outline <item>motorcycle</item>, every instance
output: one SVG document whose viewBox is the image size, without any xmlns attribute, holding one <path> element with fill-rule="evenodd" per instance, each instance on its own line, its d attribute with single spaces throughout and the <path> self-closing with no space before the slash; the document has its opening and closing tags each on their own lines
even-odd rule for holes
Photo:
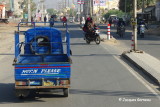
<svg viewBox="0 0 160 107">
<path fill-rule="evenodd" d="M 144 24 L 141 24 L 139 29 L 140 31 L 139 32 L 139 36 L 142 38 L 144 38 L 145 26 Z"/>
<path fill-rule="evenodd" d="M 95 27 L 92 32 L 85 32 L 84 36 L 85 34 L 84 40 L 86 40 L 86 43 L 89 44 L 91 43 L 89 42 L 95 41 L 96 44 L 99 45 L 101 41 L 100 38 L 99 33 L 100 33 L 97 27 Z"/>
<path fill-rule="evenodd" d="M 9 22 L 9 20 L 7 19 L 0 19 L 1 24 L 2 23 L 4 23 L 8 24 Z"/>
<path fill-rule="evenodd" d="M 118 31 L 118 35 L 121 37 L 123 37 L 125 33 L 125 28 L 122 24 L 122 26 L 119 26 Z"/>
</svg>

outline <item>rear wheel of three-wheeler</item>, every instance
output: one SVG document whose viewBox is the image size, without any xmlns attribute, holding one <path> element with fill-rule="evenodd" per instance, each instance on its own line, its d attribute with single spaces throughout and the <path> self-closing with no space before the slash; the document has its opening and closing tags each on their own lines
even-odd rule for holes
<svg viewBox="0 0 160 107">
<path fill-rule="evenodd" d="M 68 97 L 69 93 L 69 89 L 68 88 L 64 88 L 63 91 L 64 97 Z"/>
<path fill-rule="evenodd" d="M 16 97 L 17 97 L 21 99 L 28 97 L 30 93 L 30 90 L 23 90 L 17 89 L 19 90 L 15 90 Z"/>
</svg>

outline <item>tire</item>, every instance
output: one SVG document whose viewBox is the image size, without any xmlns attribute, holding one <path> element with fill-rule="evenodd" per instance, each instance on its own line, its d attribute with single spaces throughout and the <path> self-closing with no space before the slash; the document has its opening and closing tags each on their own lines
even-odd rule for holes
<svg viewBox="0 0 160 107">
<path fill-rule="evenodd" d="M 99 45 L 101 41 L 100 38 L 100 36 L 97 36 L 95 39 L 96 44 Z"/>
<path fill-rule="evenodd" d="M 142 33 L 141 36 L 141 38 L 144 38 L 144 33 Z"/>
<path fill-rule="evenodd" d="M 25 98 L 29 96 L 30 92 L 29 90 L 22 90 L 18 89 L 20 90 L 15 90 L 16 98 L 17 96 L 20 100 L 21 99 Z"/>
<path fill-rule="evenodd" d="M 123 37 L 123 35 L 124 35 L 122 31 L 120 33 L 120 37 L 124 38 Z"/>
<path fill-rule="evenodd" d="M 88 35 L 85 35 L 85 39 L 87 44 L 90 44 L 90 42 L 87 36 Z"/>
<path fill-rule="evenodd" d="M 7 24 L 10 22 L 8 20 L 4 22 Z"/>
<path fill-rule="evenodd" d="M 70 49 L 70 55 L 72 55 L 72 51 Z"/>
<path fill-rule="evenodd" d="M 68 97 L 69 93 L 69 89 L 68 88 L 64 88 L 63 91 L 64 97 Z"/>
</svg>

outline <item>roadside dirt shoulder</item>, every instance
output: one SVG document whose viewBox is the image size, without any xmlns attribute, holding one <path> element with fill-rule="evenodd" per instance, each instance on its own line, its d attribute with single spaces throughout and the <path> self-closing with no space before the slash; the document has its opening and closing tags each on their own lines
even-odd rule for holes
<svg viewBox="0 0 160 107">
<path fill-rule="evenodd" d="M 16 28 L 17 24 L 12 23 L 10 24 L 1 24 L 0 27 L 0 58 L 1 60 L 4 56 L 5 58 L 5 55 L 12 55 L 13 54 L 14 46 L 14 32 L 17 31 L 17 26 Z M 24 30 L 29 28 L 23 28 Z"/>
</svg>

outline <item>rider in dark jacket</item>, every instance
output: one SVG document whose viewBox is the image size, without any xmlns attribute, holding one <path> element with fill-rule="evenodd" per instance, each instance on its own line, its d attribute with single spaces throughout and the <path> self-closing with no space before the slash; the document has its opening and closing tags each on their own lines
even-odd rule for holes
<svg viewBox="0 0 160 107">
<path fill-rule="evenodd" d="M 117 33 L 118 33 L 120 26 L 124 26 L 125 28 L 125 23 L 122 18 L 119 18 L 119 20 L 117 24 Z"/>
<path fill-rule="evenodd" d="M 88 17 L 90 18 L 87 18 L 87 19 L 84 26 L 85 32 L 89 32 L 88 33 L 93 31 L 96 26 L 93 21 L 92 18 Z"/>
<path fill-rule="evenodd" d="M 147 30 L 148 28 L 144 20 L 143 19 L 139 19 L 138 22 L 138 26 L 137 31 L 138 29 L 138 35 L 140 32 L 140 25 L 144 25 Z"/>
</svg>

